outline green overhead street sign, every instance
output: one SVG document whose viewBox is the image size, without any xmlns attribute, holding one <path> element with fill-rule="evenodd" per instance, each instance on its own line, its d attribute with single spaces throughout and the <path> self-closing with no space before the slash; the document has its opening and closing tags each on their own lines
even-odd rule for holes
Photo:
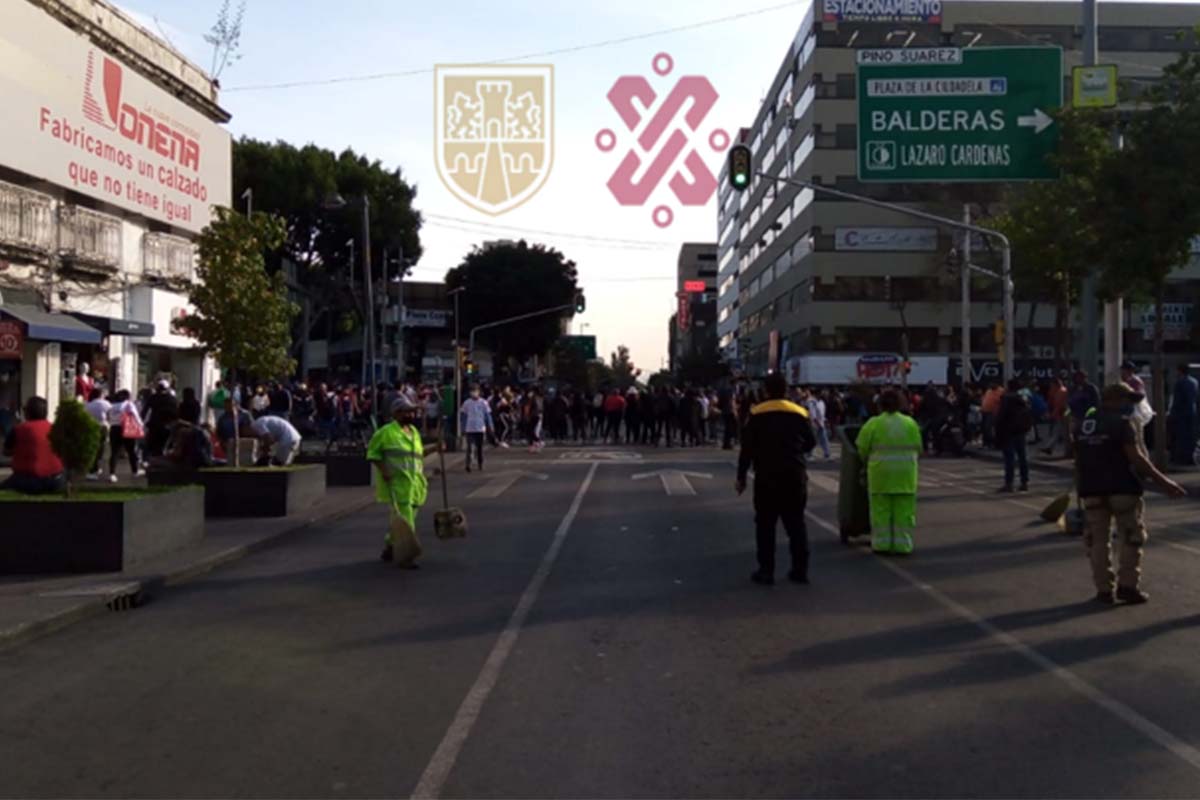
<svg viewBox="0 0 1200 800">
<path fill-rule="evenodd" d="M 864 182 L 999 182 L 1050 179 L 1058 177 L 1048 158 L 1058 150 L 1059 130 L 1051 114 L 1061 107 L 1064 82 L 1061 47 L 1004 47 L 1000 48 L 918 48 L 858 51 L 858 178 Z"/>
</svg>

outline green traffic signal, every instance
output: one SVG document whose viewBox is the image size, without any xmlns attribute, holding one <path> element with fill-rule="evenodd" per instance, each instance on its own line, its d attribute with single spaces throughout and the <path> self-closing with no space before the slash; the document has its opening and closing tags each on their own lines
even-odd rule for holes
<svg viewBox="0 0 1200 800">
<path fill-rule="evenodd" d="M 736 191 L 743 191 L 750 186 L 752 174 L 752 158 L 750 148 L 744 145 L 735 145 L 730 148 L 728 159 L 730 184 Z"/>
<path fill-rule="evenodd" d="M 581 292 L 576 294 L 575 299 L 575 313 L 583 313 L 586 309 L 586 301 L 584 296 Z"/>
</svg>

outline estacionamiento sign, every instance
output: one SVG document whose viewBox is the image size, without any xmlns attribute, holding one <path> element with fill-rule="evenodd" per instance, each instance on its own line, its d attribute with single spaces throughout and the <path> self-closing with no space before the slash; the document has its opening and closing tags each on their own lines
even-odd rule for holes
<svg viewBox="0 0 1200 800">
<path fill-rule="evenodd" d="M 1010 48 L 920 48 L 905 56 L 894 50 L 864 50 L 858 52 L 858 177 L 863 182 L 975 182 L 1053 179 L 1057 174 L 1048 158 L 1058 149 L 1059 131 L 1050 113 L 1062 106 L 1063 76 L 1060 47 L 1014 47 Z"/>
<path fill-rule="evenodd" d="M 4 110 L 0 133 L 0 161 L 2 165 L 155 220 L 197 233 L 210 221 L 212 205 L 228 206 L 231 198 L 230 136 L 225 130 L 52 18 L 36 4 L 5 1 L 0 32 L 0 105 Z"/>
<path fill-rule="evenodd" d="M 942 0 L 824 0 L 822 20 L 827 23 L 846 22 L 898 22 L 921 23 L 940 23 L 942 15 Z"/>
</svg>

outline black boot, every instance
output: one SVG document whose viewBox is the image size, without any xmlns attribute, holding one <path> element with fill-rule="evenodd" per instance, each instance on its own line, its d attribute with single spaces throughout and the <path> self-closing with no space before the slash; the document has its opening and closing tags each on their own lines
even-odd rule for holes
<svg viewBox="0 0 1200 800">
<path fill-rule="evenodd" d="M 761 585 L 769 586 L 774 584 L 774 576 L 760 569 L 751 575 L 751 579 L 752 581 Z"/>
<path fill-rule="evenodd" d="M 380 560 L 383 562 L 393 562 L 393 548 L 391 544 L 386 544 L 380 555 Z"/>
<path fill-rule="evenodd" d="M 1135 587 L 1131 587 L 1119 586 L 1116 591 L 1116 599 L 1129 604 L 1144 604 L 1150 599 L 1150 595 Z"/>
</svg>

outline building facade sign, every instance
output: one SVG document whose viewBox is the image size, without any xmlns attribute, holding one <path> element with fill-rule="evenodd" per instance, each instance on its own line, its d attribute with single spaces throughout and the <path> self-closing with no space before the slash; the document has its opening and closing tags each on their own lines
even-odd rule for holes
<svg viewBox="0 0 1200 800">
<path fill-rule="evenodd" d="M 420 328 L 444 328 L 448 326 L 449 312 L 444 310 L 406 309 L 404 311 L 404 326 Z"/>
<path fill-rule="evenodd" d="M 902 227 L 883 227 L 847 228 L 835 228 L 835 250 L 842 251 L 927 252 L 935 252 L 938 248 L 938 230 L 934 228 Z"/>
<path fill-rule="evenodd" d="M 685 291 L 681 291 L 676 294 L 678 302 L 677 311 L 677 326 L 679 331 L 684 332 L 688 331 L 691 326 L 691 299 L 689 294 Z"/>
<path fill-rule="evenodd" d="M 1164 341 L 1189 341 L 1194 327 L 1194 303 L 1163 303 L 1164 331 Z M 1140 321 L 1145 341 L 1153 341 L 1155 333 L 1156 314 L 1153 305 L 1143 308 L 1140 317 Z"/>
<path fill-rule="evenodd" d="M 23 335 L 20 323 L 10 320 L 0 320 L 0 359 L 22 359 Z"/>
<path fill-rule="evenodd" d="M 0 127 L 0 164 L 135 213 L 192 232 L 199 232 L 211 220 L 211 205 L 229 206 L 231 191 L 230 135 L 223 129 L 29 2 L 5 2 L 4 25 L 0 27 L 0 102 L 5 110 L 5 124 Z"/>
<path fill-rule="evenodd" d="M 865 353 L 861 354 L 840 354 L 799 356 L 788 360 L 786 370 L 789 383 L 796 385 L 847 385 L 857 383 L 866 383 L 874 385 L 900 384 L 902 359 L 896 353 Z M 940 384 L 945 383 L 948 367 L 948 358 L 944 356 L 919 356 L 910 357 L 911 371 L 907 378 L 909 386 L 922 385 L 932 382 Z"/>
<path fill-rule="evenodd" d="M 942 19 L 942 0 L 823 0 L 823 9 L 822 20 L 826 23 L 851 22 L 899 22 L 933 24 L 940 23 Z"/>
</svg>

